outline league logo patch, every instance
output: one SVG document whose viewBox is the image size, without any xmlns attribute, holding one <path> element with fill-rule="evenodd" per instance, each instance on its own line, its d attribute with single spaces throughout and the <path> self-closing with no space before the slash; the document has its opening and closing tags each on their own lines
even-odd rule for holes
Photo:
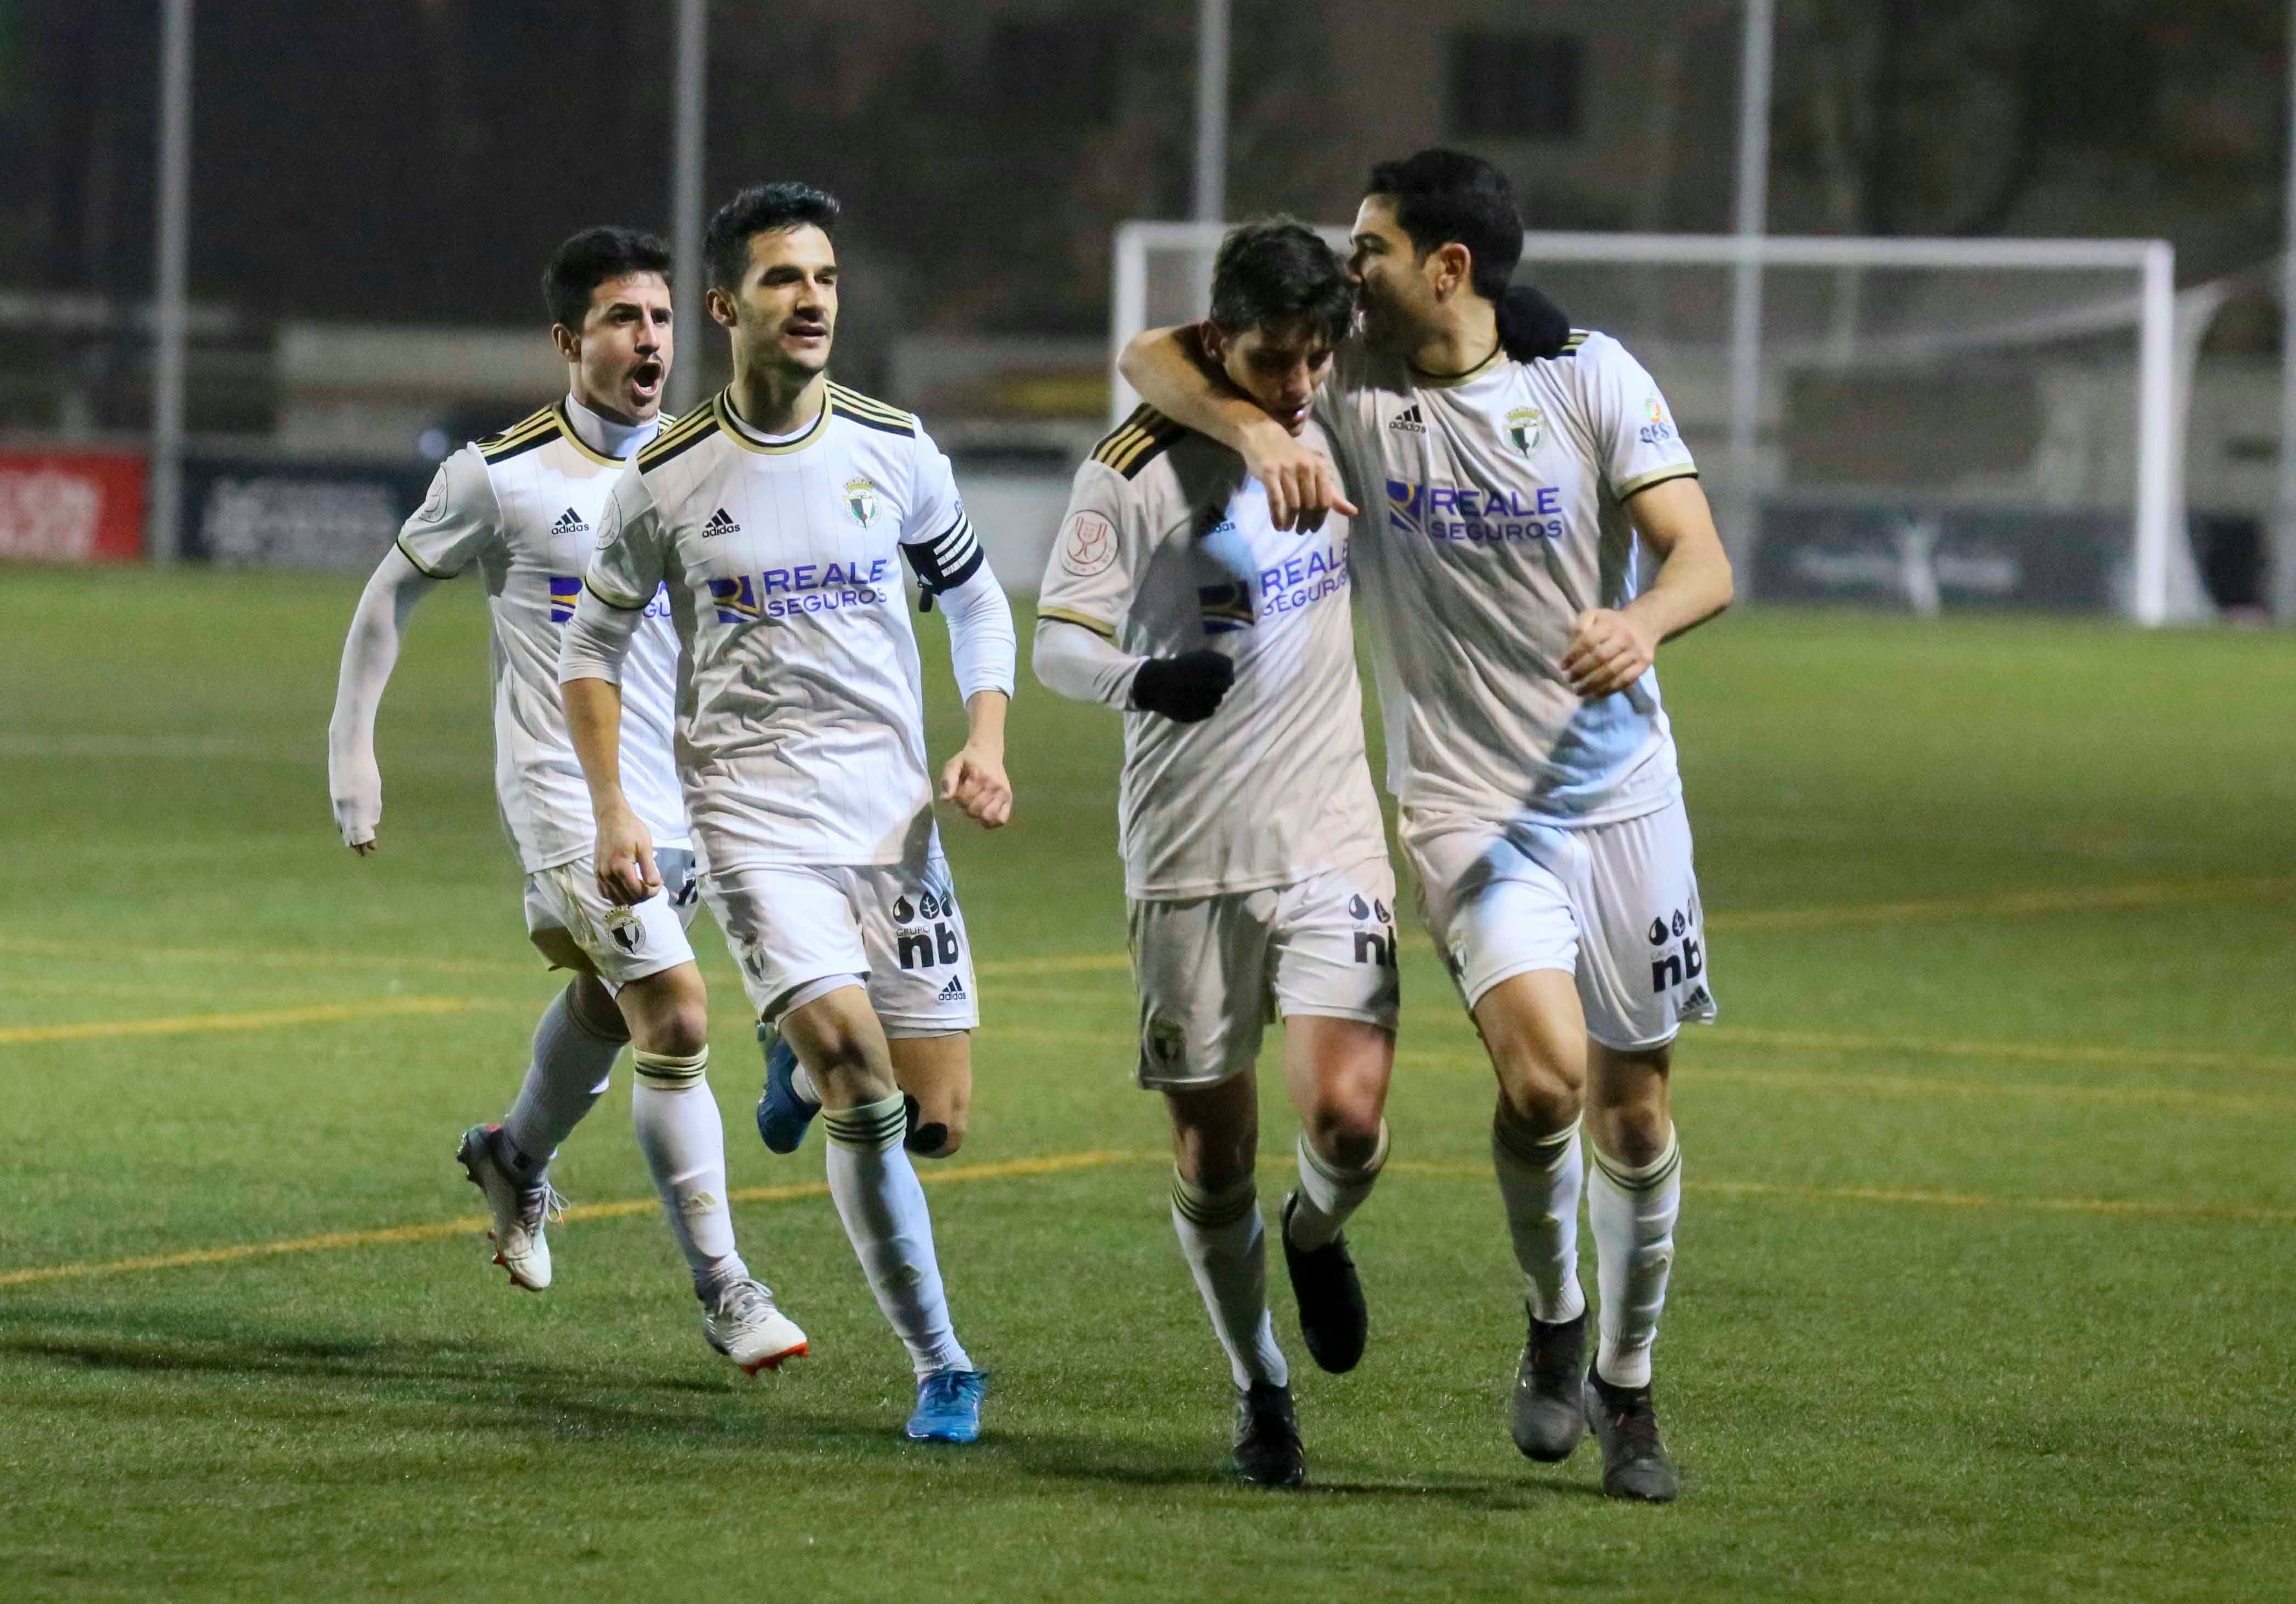
<svg viewBox="0 0 2296 1604">
<path fill-rule="evenodd" d="M 447 511 L 447 468 L 443 462 L 437 471 L 422 503 L 416 514 L 417 520 L 433 524 L 442 520 Z"/>
<path fill-rule="evenodd" d="M 603 552 L 612 546 L 620 539 L 622 533 L 621 513 L 618 501 L 610 497 L 600 515 L 596 534 L 596 549 Z"/>
<path fill-rule="evenodd" d="M 1518 451 L 1526 456 L 1532 454 L 1542 442 L 1546 424 L 1544 412 L 1538 407 L 1527 406 L 1510 410 L 1505 418 L 1506 436 Z"/>
<path fill-rule="evenodd" d="M 866 528 L 872 524 L 879 510 L 879 490 L 873 480 L 863 475 L 848 481 L 843 489 L 847 507 L 857 522 Z"/>
<path fill-rule="evenodd" d="M 1061 558 L 1063 568 L 1078 577 L 1091 577 L 1106 570 L 1116 559 L 1116 539 L 1114 528 L 1103 516 L 1081 510 L 1071 518 L 1062 539 Z"/>
</svg>

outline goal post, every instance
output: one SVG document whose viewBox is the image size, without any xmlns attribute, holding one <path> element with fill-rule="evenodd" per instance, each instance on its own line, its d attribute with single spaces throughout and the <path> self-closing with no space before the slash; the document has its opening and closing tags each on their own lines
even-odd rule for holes
<svg viewBox="0 0 2296 1604">
<path fill-rule="evenodd" d="M 2198 593 L 2183 545 L 2183 450 L 2173 249 L 2166 241 L 1893 238 L 1529 232 L 1518 273 L 1546 289 L 1578 324 L 1613 333 L 1654 371 L 1701 462 L 1756 594 L 1873 596 L 1930 610 L 1939 603 L 2111 608 L 2149 626 L 2190 613 Z M 1118 226 L 1113 247 L 1110 372 L 1112 421 L 1138 403 L 1115 366 L 1125 344 L 1142 329 L 1201 316 L 1214 251 L 1230 224 L 1131 221 Z M 1751 330 L 1737 309 L 1748 274 L 1760 290 Z M 1316 231 L 1344 251 L 1345 228 Z M 1734 398 L 1759 397 L 1753 418 Z"/>
</svg>

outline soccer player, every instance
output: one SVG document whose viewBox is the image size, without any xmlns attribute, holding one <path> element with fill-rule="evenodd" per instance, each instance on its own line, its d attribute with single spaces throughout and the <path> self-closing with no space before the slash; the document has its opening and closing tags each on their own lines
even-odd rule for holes
<svg viewBox="0 0 2296 1604">
<path fill-rule="evenodd" d="M 1691 460 L 1657 385 L 1613 339 L 1538 326 L 1538 298 L 1509 290 L 1522 227 L 1505 176 L 1476 157 L 1437 149 L 1374 168 L 1351 234 L 1362 331 L 1341 349 L 1321 411 L 1353 496 L 1375 510 L 1358 528 L 1355 556 L 1373 630 L 1400 831 L 1427 923 L 1486 1044 L 1498 1083 L 1491 1146 L 1513 1249 L 1526 1278 L 1529 1330 L 1513 1396 L 1512 1431 L 1521 1452 L 1541 1461 L 1566 1459 L 1589 1425 L 1603 1448 L 1606 1492 L 1662 1502 L 1679 1490 L 1652 1403 L 1651 1353 L 1673 1258 L 1681 1163 L 1668 1098 L 1672 1042 L 1681 1021 L 1711 1019 L 1715 1004 L 1674 743 L 1652 665 L 1658 645 L 1722 610 L 1732 596 L 1731 575 Z M 1153 405 L 1234 448 L 1266 485 L 1278 524 L 1355 510 L 1324 459 L 1219 381 L 1194 331 L 1159 330 L 1133 342 L 1124 374 Z M 1601 1312 L 1597 1354 L 1585 1369 L 1586 1305 L 1577 1274 L 1577 1215 L 1583 1190 L 1595 1240 Z"/>
<path fill-rule="evenodd" d="M 968 1087 L 976 987 L 963 918 L 937 831 L 922 732 L 920 663 L 898 566 L 905 561 L 947 618 L 969 738 L 942 770 L 940 797 L 989 829 L 1007 822 L 1013 804 L 1002 753 L 1016 649 L 1010 611 L 965 516 L 947 462 L 911 414 L 828 381 L 839 302 L 835 200 L 802 184 L 748 188 L 716 213 L 708 229 L 709 307 L 732 341 L 731 385 L 642 452 L 607 503 L 559 672 L 596 814 L 598 889 L 612 903 L 641 903 L 661 885 L 653 831 L 623 786 L 616 744 L 624 653 L 663 585 L 681 644 L 677 754 L 708 898 L 729 940 L 758 1018 L 790 1043 L 824 1113 L 830 1191 L 880 1306 L 908 1348 L 919 1384 L 910 1436 L 973 1441 L 986 1383 L 953 1332 L 923 1191 L 906 1149 L 903 1086 Z"/>
<path fill-rule="evenodd" d="M 545 1221 L 562 1207 L 546 1174 L 558 1147 L 603 1093 L 620 1048 L 634 1046 L 633 1116 L 638 1142 L 703 1305 L 705 1338 L 750 1374 L 806 1352 L 806 1340 L 737 1254 L 726 1194 L 722 1122 L 707 1079 L 707 994 L 685 932 L 696 907 L 692 855 L 670 749 L 676 642 L 661 598 L 649 598 L 633 640 L 624 752 L 631 797 L 662 841 L 663 886 L 622 907 L 601 898 L 589 859 L 594 825 L 557 691 L 558 635 L 571 612 L 602 511 L 628 458 L 659 432 L 662 391 L 673 358 L 668 250 L 659 239 L 624 228 L 595 227 L 572 236 L 553 255 L 543 278 L 554 339 L 568 366 L 568 396 L 449 457 L 366 586 L 346 642 L 329 741 L 333 812 L 347 844 L 364 857 L 378 851 L 382 787 L 373 751 L 374 716 L 413 608 L 437 583 L 477 568 L 491 611 L 496 786 L 502 816 L 526 873 L 525 915 L 534 946 L 575 978 L 542 1014 L 523 1084 L 502 1124 L 472 1126 L 456 1155 L 494 1215 L 495 1260 L 521 1289 L 545 1290 L 553 1278 Z"/>
<path fill-rule="evenodd" d="M 1303 1125 L 1296 1143 L 1299 1183 L 1282 1208 L 1283 1241 L 1309 1354 L 1328 1371 L 1353 1369 L 1365 1345 L 1367 1313 L 1341 1227 L 1370 1192 L 1388 1155 L 1382 1109 L 1393 1062 L 1398 997 L 1391 914 L 1395 887 L 1365 754 L 1351 618 L 1348 523 L 1334 518 L 1309 542 L 1272 525 L 1263 488 L 1234 450 L 1144 406 L 1081 466 L 1040 593 L 1033 667 L 1049 689 L 1126 713 L 1119 826 L 1141 1020 L 1138 1084 L 1164 1093 L 1174 1131 L 1173 1225 L 1233 1371 L 1237 1474 L 1260 1485 L 1297 1485 L 1306 1474 L 1285 1364 L 1266 1305 L 1263 1228 L 1253 1175 L 1259 1114 L 1254 1072 L 1271 1001 L 1285 1023 L 1284 1076 Z M 1310 229 L 1283 220 L 1234 230 L 1216 259 L 1203 352 L 1273 426 L 1321 447 L 1309 403 L 1352 319 L 1352 291 L 1340 261 Z"/>
</svg>

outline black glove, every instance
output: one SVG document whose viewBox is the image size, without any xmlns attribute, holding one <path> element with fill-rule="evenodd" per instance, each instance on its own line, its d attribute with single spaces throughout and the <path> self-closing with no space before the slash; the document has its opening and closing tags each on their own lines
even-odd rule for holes
<svg viewBox="0 0 2296 1604">
<path fill-rule="evenodd" d="M 1231 659 L 1211 649 L 1202 649 L 1173 658 L 1152 658 L 1143 663 L 1134 677 L 1130 703 L 1134 708 L 1159 714 L 1183 724 L 1195 724 L 1211 716 L 1234 680 L 1234 664 Z"/>
</svg>

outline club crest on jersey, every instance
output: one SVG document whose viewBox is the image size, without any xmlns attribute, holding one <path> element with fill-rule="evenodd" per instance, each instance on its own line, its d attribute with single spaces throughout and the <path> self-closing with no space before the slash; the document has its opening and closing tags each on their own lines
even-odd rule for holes
<svg viewBox="0 0 2296 1604">
<path fill-rule="evenodd" d="M 872 524 L 879 510 L 879 488 L 871 479 L 864 476 L 849 480 L 843 487 L 846 506 L 857 521 L 865 528 Z"/>
<path fill-rule="evenodd" d="M 1507 437 L 1520 453 L 1529 457 L 1536 451 L 1543 440 L 1546 424 L 1544 411 L 1533 405 L 1511 410 L 1505 417 L 1505 430 Z"/>
</svg>

